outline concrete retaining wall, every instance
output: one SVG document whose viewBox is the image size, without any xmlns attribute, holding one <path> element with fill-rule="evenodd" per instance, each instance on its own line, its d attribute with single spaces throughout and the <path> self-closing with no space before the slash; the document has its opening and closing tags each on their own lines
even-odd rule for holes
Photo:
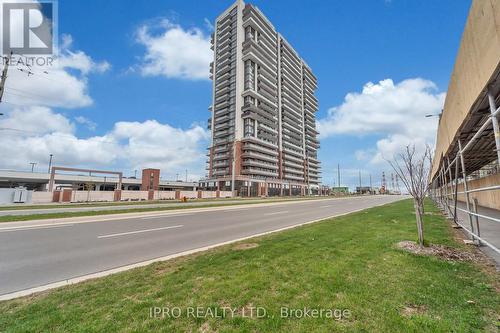
<svg viewBox="0 0 500 333">
<path fill-rule="evenodd" d="M 148 191 L 136 191 L 122 190 L 121 195 L 121 201 L 133 201 L 148 200 Z"/>
<path fill-rule="evenodd" d="M 228 198 L 232 197 L 232 192 L 230 191 L 220 191 L 220 193 L 219 197 L 222 198 Z"/>
<path fill-rule="evenodd" d="M 71 197 L 71 201 L 74 202 L 100 201 L 113 201 L 114 199 L 114 192 L 110 191 L 73 191 Z"/>
<path fill-rule="evenodd" d="M 155 191 L 155 195 L 154 198 L 158 200 L 170 200 L 175 199 L 175 191 Z"/>
<path fill-rule="evenodd" d="M 85 202 L 89 201 L 96 202 L 110 202 L 114 201 L 115 191 L 72 191 L 67 188 L 68 201 L 75 202 Z M 159 191 L 155 191 L 152 200 L 170 200 L 181 199 L 185 197 L 189 199 L 195 199 L 199 198 L 208 199 L 217 198 L 217 191 Z M 31 191 L 27 191 L 26 203 L 40 204 L 54 202 L 54 192 Z M 121 201 L 143 201 L 148 200 L 149 191 L 135 191 L 121 190 Z M 15 189 L 0 189 L 0 204 L 12 204 L 14 196 Z M 219 191 L 219 198 L 226 198 L 231 197 L 231 191 Z M 62 203 L 62 191 L 58 199 Z M 180 195 L 176 198 L 176 192 Z"/>
<path fill-rule="evenodd" d="M 180 193 L 180 198 L 186 197 L 187 198 L 192 199 L 196 199 L 198 196 L 198 192 L 196 191 L 179 191 Z"/>
<path fill-rule="evenodd" d="M 52 202 L 53 198 L 53 194 L 52 192 L 48 192 L 34 191 L 32 194 L 32 203 L 35 204 L 48 203 Z"/>
<path fill-rule="evenodd" d="M 215 191 L 201 191 L 201 198 L 205 199 L 216 198 L 217 196 L 217 192 Z"/>
</svg>

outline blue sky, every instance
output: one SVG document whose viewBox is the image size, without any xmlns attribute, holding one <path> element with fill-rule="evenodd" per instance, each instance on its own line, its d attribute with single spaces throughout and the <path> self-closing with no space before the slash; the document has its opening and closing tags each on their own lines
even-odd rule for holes
<svg viewBox="0 0 500 333">
<path fill-rule="evenodd" d="M 373 174 L 374 183 L 379 182 L 381 170 L 391 171 L 382 159 L 394 152 L 396 143 L 403 144 L 409 139 L 432 143 L 435 119 L 422 117 L 427 113 L 438 113 L 442 105 L 471 0 L 434 0 L 284 1 L 256 1 L 251 2 L 259 7 L 312 68 L 318 79 L 320 109 L 317 115 L 322 132 L 320 155 L 323 165 L 323 181 L 333 185 L 334 169 L 339 162 L 344 172 L 343 183 L 351 186 L 357 183 L 357 170 L 361 170 L 366 183 L 369 173 Z M 155 60 L 144 60 L 149 47 L 137 36 L 141 28 L 147 27 L 147 36 L 153 41 L 173 28 L 204 40 L 209 37 L 212 22 L 233 1 L 108 0 L 59 0 L 59 33 L 63 47 L 66 42 L 69 57 L 73 62 L 62 70 L 76 77 L 83 86 L 79 93 L 90 98 L 91 103 L 79 102 L 71 108 L 55 103 L 39 103 L 48 119 L 57 118 L 61 125 L 40 134 L 23 136 L 9 144 L 26 147 L 30 141 L 45 145 L 41 152 L 24 154 L 10 164 L 4 161 L 0 168 L 28 168 L 28 159 L 36 160 L 41 168 L 46 163 L 44 156 L 51 149 L 59 149 L 60 163 L 71 163 L 71 156 L 64 156 L 69 147 L 51 147 L 49 137 L 55 140 L 86 140 L 96 138 L 106 143 L 102 146 L 122 145 L 117 149 L 104 147 L 94 159 L 78 158 L 74 163 L 91 166 L 120 168 L 129 173 L 135 168 L 146 166 L 134 160 L 130 143 L 138 138 L 123 132 L 139 130 L 132 125 L 154 120 L 160 125 L 170 125 L 169 132 L 179 128 L 179 144 L 184 145 L 180 135 L 190 130 L 188 137 L 189 152 L 167 154 L 157 159 L 150 155 L 138 157 L 153 166 L 164 165 L 162 172 L 165 178 L 171 178 L 189 168 L 190 178 L 204 174 L 203 153 L 208 141 L 205 133 L 200 132 L 210 114 L 206 109 L 211 102 L 211 82 L 196 75 L 177 75 L 165 70 L 144 74 L 144 64 Z M 36 105 L 31 104 L 21 111 L 17 100 L 6 112 L 8 124 L 16 127 L 16 119 L 25 119 Z M 89 68 L 73 64 L 77 51 L 92 61 Z M 52 81 L 34 78 L 33 83 L 51 85 Z M 85 154 L 92 155 L 99 147 L 90 145 Z M 397 95 L 406 100 L 402 103 L 392 103 Z M 181 159 L 173 163 L 162 163 L 168 158 Z M 154 139 L 171 141 L 160 134 Z M 117 129 L 116 122 L 123 122 L 123 128 Z M 155 150 L 162 147 L 153 141 Z M 351 98 L 346 102 L 345 97 L 350 93 Z M 373 86 L 363 88 L 370 81 Z M 105 158 L 115 153 L 114 158 Z"/>
</svg>

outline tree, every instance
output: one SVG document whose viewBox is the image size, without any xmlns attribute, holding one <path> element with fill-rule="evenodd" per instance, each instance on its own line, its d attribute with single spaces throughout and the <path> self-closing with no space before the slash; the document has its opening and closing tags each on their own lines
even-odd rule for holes
<svg viewBox="0 0 500 333">
<path fill-rule="evenodd" d="M 408 192 L 413 198 L 414 205 L 416 216 L 417 229 L 419 246 L 424 246 L 423 220 L 424 208 L 424 201 L 429 189 L 429 178 L 432 162 L 432 149 L 427 145 L 424 152 L 420 154 L 416 153 L 415 145 L 407 145 L 403 151 L 395 156 L 392 161 L 388 161 L 391 166 L 400 178 L 402 181 Z"/>
</svg>

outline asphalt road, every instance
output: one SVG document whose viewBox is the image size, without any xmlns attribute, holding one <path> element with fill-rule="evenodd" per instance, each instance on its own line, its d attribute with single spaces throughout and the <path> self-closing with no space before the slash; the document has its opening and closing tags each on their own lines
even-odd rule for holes
<svg viewBox="0 0 500 333">
<path fill-rule="evenodd" d="M 256 200 L 250 199 L 241 200 L 221 199 L 220 200 L 202 201 L 189 201 L 185 203 L 181 203 L 178 201 L 165 201 L 164 203 L 152 204 L 135 204 L 127 205 L 111 204 L 103 206 L 72 206 L 68 203 L 68 207 L 62 207 L 52 208 L 48 205 L 43 208 L 33 208 L 4 210 L 0 210 L 0 216 L 17 215 L 50 214 L 48 213 L 78 212 L 92 211 L 125 210 L 144 208 L 174 207 L 193 206 L 193 207 L 200 206 L 204 206 L 214 204 L 224 204 L 243 203 L 247 200 L 250 202 Z"/>
<path fill-rule="evenodd" d="M 282 203 L 272 203 L 213 208 L 201 208 L 171 212 L 142 213 L 133 217 L 121 217 L 113 216 L 112 220 L 95 222 L 99 217 L 60 220 L 56 222 L 38 221 L 4 223 L 0 224 L 0 295 L 40 286 L 152 259 L 233 240 L 257 234 L 396 201 L 405 198 L 400 196 L 373 196 L 341 199 L 331 199 Z"/>
</svg>

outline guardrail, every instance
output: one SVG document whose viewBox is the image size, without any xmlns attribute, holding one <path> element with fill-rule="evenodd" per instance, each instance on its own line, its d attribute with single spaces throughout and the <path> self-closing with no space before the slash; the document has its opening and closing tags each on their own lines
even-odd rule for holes
<svg viewBox="0 0 500 333">
<path fill-rule="evenodd" d="M 500 166 L 500 131 L 497 117 L 500 115 L 500 108 L 497 108 L 492 94 L 488 91 L 488 98 L 490 109 L 490 115 L 467 143 L 463 147 L 461 140 L 457 138 L 458 150 L 454 157 L 450 162 L 450 157 L 443 158 L 442 165 L 432 182 L 430 192 L 431 198 L 435 201 L 442 211 L 467 233 L 476 245 L 486 245 L 496 252 L 500 254 L 500 249 L 486 240 L 481 235 L 479 222 L 479 218 L 496 223 L 500 223 L 500 219 L 483 214 L 478 214 L 478 203 L 477 199 L 471 199 L 470 193 L 500 190 L 500 185 L 495 185 L 469 189 L 469 176 L 466 172 L 466 159 L 463 154 L 472 148 L 474 143 L 481 137 L 484 131 L 492 124 L 497 157 L 496 163 Z M 469 221 L 469 228 L 460 222 L 457 215 L 458 211 L 466 213 Z M 458 194 L 464 195 L 466 209 L 458 207 Z M 459 183 L 463 185 L 463 191 L 458 191 Z M 453 176 L 452 170 L 455 171 Z"/>
</svg>

